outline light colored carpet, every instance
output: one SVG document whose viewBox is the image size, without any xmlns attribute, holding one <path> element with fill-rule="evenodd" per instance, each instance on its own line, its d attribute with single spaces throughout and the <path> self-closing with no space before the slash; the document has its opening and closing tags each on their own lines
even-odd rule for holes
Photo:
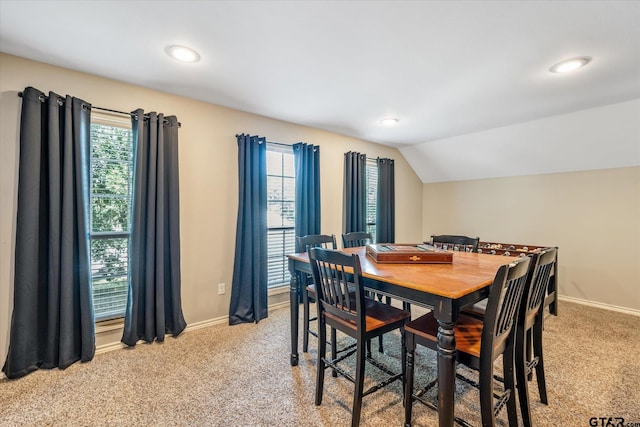
<svg viewBox="0 0 640 427">
<path fill-rule="evenodd" d="M 312 336 L 310 353 L 301 353 L 299 367 L 289 365 L 289 310 L 285 308 L 271 311 L 268 318 L 259 323 L 233 326 L 222 325 L 188 332 L 177 338 L 168 338 L 164 343 L 146 344 L 98 355 L 89 363 L 77 363 L 64 370 L 37 371 L 19 380 L 0 379 L 0 426 L 346 426 L 350 424 L 353 384 L 341 378 L 326 377 L 324 401 L 321 406 L 314 406 L 316 342 Z M 626 422 L 640 422 L 640 317 L 622 314 L 561 301 L 559 317 L 547 317 L 544 344 L 550 406 L 540 404 L 535 381 L 530 383 L 534 423 L 539 426 L 588 426 L 590 417 L 624 417 Z M 401 426 L 403 422 L 401 384 L 396 384 L 364 398 L 361 426 Z M 477 390 L 459 384 L 456 397 L 456 413 L 475 425 L 480 425 Z M 378 355 L 374 344 L 374 353 L 394 369 L 400 369 L 399 333 L 385 337 L 385 355 Z M 417 383 L 435 375 L 435 354 L 419 347 L 418 354 Z M 415 402 L 414 426 L 437 426 L 437 413 Z M 506 425 L 506 414 L 501 414 L 498 425 Z M 369 372 L 376 373 L 376 369 L 368 365 Z"/>
</svg>

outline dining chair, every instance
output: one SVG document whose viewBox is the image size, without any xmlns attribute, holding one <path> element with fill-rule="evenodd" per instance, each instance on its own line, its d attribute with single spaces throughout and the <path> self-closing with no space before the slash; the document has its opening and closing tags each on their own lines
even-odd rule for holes
<svg viewBox="0 0 640 427">
<path fill-rule="evenodd" d="M 552 272 L 556 266 L 556 248 L 548 248 L 534 255 L 533 266 L 530 270 L 527 289 L 520 308 L 516 331 L 516 378 L 522 418 L 525 427 L 532 426 L 531 419 L 528 383 L 532 378 L 533 371 L 535 371 L 540 401 L 544 404 L 548 404 L 545 375 L 544 370 L 542 338 L 544 310 L 544 302 Z"/>
<path fill-rule="evenodd" d="M 553 274 L 550 279 L 549 284 L 543 305 L 543 310 L 547 307 L 549 307 L 549 312 L 551 315 L 558 316 L 558 247 L 555 247 L 556 251 L 556 257 Z"/>
<path fill-rule="evenodd" d="M 342 233 L 342 238 L 343 248 L 349 248 L 365 246 L 373 243 L 372 233 L 359 231 L 357 232 Z M 379 352 L 383 354 L 384 350 L 382 335 L 379 338 Z M 391 298 L 386 295 L 385 300 L 386 304 L 391 305 Z M 410 306 L 406 303 L 403 302 L 403 309 L 410 311 Z M 377 297 L 379 301 L 382 301 L 383 294 L 378 293 Z M 366 292 L 365 295 L 374 298 L 375 296 Z"/>
<path fill-rule="evenodd" d="M 478 252 L 479 237 L 474 237 L 476 238 L 460 235 L 432 235 L 430 244 L 440 247 L 443 249 L 448 250 L 468 252 Z"/>
<path fill-rule="evenodd" d="M 457 362 L 479 372 L 479 384 L 466 379 L 465 381 L 479 389 L 482 426 L 495 426 L 495 419 L 500 410 L 506 405 L 509 426 L 518 426 L 514 369 L 515 329 L 516 317 L 526 284 L 530 261 L 529 257 L 515 259 L 513 262 L 499 267 L 493 282 L 490 286 L 487 308 L 483 320 L 463 314 L 460 315 L 454 330 Z M 415 352 L 417 343 L 437 352 L 438 334 L 438 324 L 432 311 L 410 322 L 405 325 L 406 365 L 405 398 L 405 426 L 409 427 L 411 423 L 413 402 L 417 400 L 436 410 L 436 406 L 422 396 L 437 384 L 437 378 L 414 395 Z M 502 355 L 504 378 L 502 384 L 504 392 L 494 400 L 494 363 Z M 467 421 L 456 419 L 463 424 Z"/>
<path fill-rule="evenodd" d="M 343 233 L 342 238 L 343 248 L 349 248 L 363 246 L 373 243 L 372 235 L 368 232 L 350 232 L 348 233 Z"/>
<path fill-rule="evenodd" d="M 303 305 L 303 352 L 308 352 L 308 347 L 309 335 L 317 336 L 315 331 L 310 330 L 310 322 L 318 319 L 315 317 L 310 318 L 310 303 L 316 302 L 316 293 L 312 275 L 310 274 L 303 277 L 302 289 Z M 296 253 L 308 252 L 309 247 L 319 247 L 333 249 L 337 249 L 337 244 L 335 235 L 315 234 L 314 235 L 296 236 Z"/>
<path fill-rule="evenodd" d="M 366 355 L 366 343 L 373 338 L 395 330 L 400 330 L 403 358 L 404 362 L 404 340 L 403 327 L 412 314 L 408 312 L 365 297 L 360 259 L 357 254 L 347 254 L 334 250 L 310 247 L 309 254 L 314 283 L 316 287 L 318 327 L 318 356 L 315 397 L 315 405 L 322 404 L 325 373 L 327 367 L 354 383 L 351 427 L 358 426 L 361 416 L 362 398 L 396 381 L 404 381 L 404 363 L 401 373 L 394 373 Z M 337 356 L 335 339 L 331 343 L 331 357 L 326 358 L 326 329 L 327 325 L 356 339 L 356 348 Z M 364 391 L 365 365 L 367 361 L 387 375 L 385 379 Z M 356 353 L 355 377 L 342 368 L 345 359 Z"/>
<path fill-rule="evenodd" d="M 515 348 L 515 362 L 516 380 L 522 418 L 525 427 L 531 427 L 530 399 L 529 399 L 528 382 L 532 380 L 534 369 L 536 376 L 540 400 L 544 405 L 548 403 L 544 370 L 542 338 L 544 315 L 544 302 L 553 272 L 557 269 L 557 249 L 550 247 L 530 254 L 531 264 L 522 303 L 521 303 L 517 320 Z M 486 299 L 484 301 L 464 309 L 462 313 L 482 320 L 485 315 L 486 307 Z"/>
</svg>

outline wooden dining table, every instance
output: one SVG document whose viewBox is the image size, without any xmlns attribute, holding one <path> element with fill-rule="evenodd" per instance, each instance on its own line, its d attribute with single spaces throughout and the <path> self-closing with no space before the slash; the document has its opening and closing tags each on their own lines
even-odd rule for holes
<svg viewBox="0 0 640 427">
<path fill-rule="evenodd" d="M 365 254 L 365 247 L 344 248 L 343 252 L 358 254 L 360 259 L 365 287 L 376 292 L 407 302 L 432 309 L 439 326 L 438 331 L 437 367 L 438 373 L 438 404 L 439 426 L 454 426 L 454 403 L 456 360 L 454 328 L 456 324 L 461 308 L 487 298 L 489 286 L 492 282 L 499 267 L 512 261 L 513 258 L 495 255 L 461 252 L 454 252 L 452 262 L 441 264 L 399 264 L 377 263 Z M 294 366 L 298 365 L 298 331 L 300 286 L 305 283 L 301 278 L 306 274 L 311 274 L 308 253 L 294 253 L 288 255 L 288 267 L 291 274 L 290 291 L 291 343 L 290 364 Z"/>
</svg>

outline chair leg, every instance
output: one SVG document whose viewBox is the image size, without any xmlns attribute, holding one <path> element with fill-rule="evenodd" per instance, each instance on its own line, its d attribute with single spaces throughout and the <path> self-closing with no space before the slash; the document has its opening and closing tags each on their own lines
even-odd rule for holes
<svg viewBox="0 0 640 427">
<path fill-rule="evenodd" d="M 524 338 L 526 338 L 526 361 L 530 361 L 533 360 L 534 355 L 533 350 L 533 342 L 532 329 L 529 329 L 526 334 Z M 533 377 L 533 372 L 530 371 L 527 376 L 528 381 L 532 381 Z"/>
<path fill-rule="evenodd" d="M 383 345 L 383 337 L 384 336 L 380 335 L 378 337 L 379 344 L 379 348 L 378 349 L 379 353 L 383 353 L 384 352 Z M 382 294 L 377 294 L 377 298 L 379 302 L 382 302 L 383 296 Z M 386 304 L 389 305 L 390 305 L 391 301 L 391 298 L 387 296 L 386 299 Z"/>
<path fill-rule="evenodd" d="M 405 340 L 404 327 L 400 327 L 401 345 L 401 349 L 402 373 L 402 377 L 403 393 L 404 391 L 404 387 L 406 380 L 406 349 Z"/>
<path fill-rule="evenodd" d="M 544 371 L 544 366 L 542 342 L 542 322 L 540 321 L 534 325 L 533 331 L 534 341 L 534 353 L 538 358 L 537 364 L 535 368 L 536 372 L 536 379 L 538 384 L 538 388 L 541 402 L 544 404 L 548 404 L 548 401 L 546 387 L 546 381 Z"/>
<path fill-rule="evenodd" d="M 306 291 L 306 287 L 303 292 L 303 349 L 302 347 L 303 352 L 308 352 L 309 330 L 309 322 L 310 317 L 309 298 L 307 290 Z"/>
<path fill-rule="evenodd" d="M 514 347 L 512 342 L 507 348 L 503 354 L 503 363 L 504 385 L 505 390 L 510 390 L 511 392 L 506 404 L 507 408 L 508 421 L 510 427 L 518 427 L 518 421 L 516 399 L 517 392 L 514 377 Z"/>
<path fill-rule="evenodd" d="M 355 378 L 354 396 L 353 401 L 351 427 L 358 427 L 360 421 L 364 384 L 364 375 L 366 359 L 365 358 L 365 349 L 362 340 L 358 339 L 357 350 L 356 354 L 357 354 Z"/>
<path fill-rule="evenodd" d="M 495 417 L 493 411 L 493 362 L 488 360 L 485 364 L 481 360 L 481 365 L 479 373 L 479 387 L 480 403 L 482 423 L 482 427 L 491 427 L 495 426 Z"/>
<path fill-rule="evenodd" d="M 405 382 L 404 395 L 405 417 L 404 427 L 411 427 L 412 410 L 413 402 L 414 370 L 414 361 L 416 345 L 415 343 L 414 334 L 410 333 L 404 332 L 402 337 L 405 337 L 405 348 L 403 352 L 403 366 L 405 366 Z"/>
<path fill-rule="evenodd" d="M 331 359 L 334 360 L 337 358 L 337 336 L 336 329 L 332 327 L 331 330 Z M 332 368 L 332 377 L 337 377 L 338 375 L 336 370 Z"/>
<path fill-rule="evenodd" d="M 316 367 L 317 367 L 316 382 L 316 386 L 315 405 L 317 406 L 321 405 L 323 396 L 323 387 L 325 370 L 326 344 L 326 327 L 324 322 L 318 319 L 318 329 L 317 333 L 318 337 L 318 353 Z"/>
<path fill-rule="evenodd" d="M 530 346 L 528 338 L 529 335 L 520 329 L 517 331 L 516 344 L 516 361 L 515 365 L 516 373 L 516 379 L 521 412 L 524 427 L 531 427 L 531 418 L 529 400 L 527 370 L 526 368 L 528 348 Z"/>
</svg>

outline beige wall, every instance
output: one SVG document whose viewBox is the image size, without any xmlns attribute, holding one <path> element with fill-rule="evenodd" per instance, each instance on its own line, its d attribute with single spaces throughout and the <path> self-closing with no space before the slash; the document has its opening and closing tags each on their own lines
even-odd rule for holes
<svg viewBox="0 0 640 427">
<path fill-rule="evenodd" d="M 477 236 L 486 241 L 513 242 L 537 245 L 559 246 L 559 278 L 560 294 L 579 299 L 636 310 L 640 310 L 640 206 L 640 166 L 613 169 L 431 184 L 425 184 L 423 194 L 424 234 L 463 234 Z"/>
<path fill-rule="evenodd" d="M 217 284 L 224 281 L 230 289 L 233 265 L 237 204 L 237 148 L 235 134 L 240 133 L 258 134 L 270 140 L 285 143 L 305 142 L 321 146 L 322 232 L 340 235 L 342 228 L 343 153 L 350 150 L 363 152 L 372 157 L 381 156 L 396 159 L 396 234 L 398 241 L 414 241 L 422 237 L 422 183 L 398 151 L 392 148 L 311 128 L 295 125 L 119 82 L 1 54 L 0 59 L 0 137 L 0 360 L 6 355 L 12 301 L 13 253 L 15 232 L 19 114 L 21 102 L 16 93 L 29 85 L 43 91 L 79 97 L 94 105 L 128 112 L 136 108 L 176 115 L 182 124 L 179 134 L 182 260 L 182 293 L 184 314 L 188 323 L 202 322 L 228 315 L 229 294 L 217 295 Z M 108 338 L 98 339 L 98 345 L 114 340 L 112 333 Z"/>
</svg>

